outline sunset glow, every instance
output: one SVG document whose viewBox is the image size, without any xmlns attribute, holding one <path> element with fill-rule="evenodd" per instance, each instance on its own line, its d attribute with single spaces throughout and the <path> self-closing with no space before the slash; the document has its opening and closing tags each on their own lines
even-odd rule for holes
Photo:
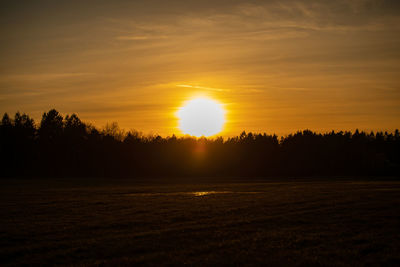
<svg viewBox="0 0 400 267">
<path fill-rule="evenodd" d="M 394 131 L 399 125 L 400 109 L 400 1 L 379 0 L 319 1 L 310 0 L 258 1 L 160 1 L 102 1 L 37 1 L 5 1 L 0 11 L 3 27 L 1 33 L 2 42 L 0 68 L 0 112 L 12 114 L 18 111 L 30 113 L 37 123 L 45 111 L 54 108 L 63 113 L 77 113 L 81 119 L 101 128 L 114 121 L 125 131 L 133 129 L 149 134 L 168 136 L 182 133 L 177 126 L 176 109 L 194 94 L 206 95 L 227 105 L 229 109 L 226 125 L 221 133 L 222 137 L 232 137 L 244 131 L 267 132 L 286 135 L 304 128 L 326 133 L 332 130 Z"/>
</svg>

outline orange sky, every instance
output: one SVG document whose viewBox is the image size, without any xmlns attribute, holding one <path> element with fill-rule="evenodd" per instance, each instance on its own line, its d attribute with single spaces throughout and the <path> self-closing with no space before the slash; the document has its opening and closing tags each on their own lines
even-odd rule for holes
<svg viewBox="0 0 400 267">
<path fill-rule="evenodd" d="M 227 122 L 223 135 L 237 135 L 241 130 L 285 134 L 306 128 L 317 131 L 344 130 L 393 130 L 400 127 L 400 1 L 390 0 L 318 1 L 156 1 L 61 1 L 2 1 L 0 12 L 0 113 L 26 112 L 38 120 L 44 111 L 55 108 L 64 114 L 75 112 L 84 120 L 102 128 L 107 122 L 117 121 L 122 128 L 164 135 L 179 133 L 175 112 L 184 101 L 198 94 L 209 96 L 223 103 L 227 110 Z"/>
</svg>

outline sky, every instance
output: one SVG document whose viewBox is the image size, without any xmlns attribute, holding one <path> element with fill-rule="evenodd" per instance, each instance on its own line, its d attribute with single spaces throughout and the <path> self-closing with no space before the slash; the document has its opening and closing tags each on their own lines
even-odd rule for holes
<svg viewBox="0 0 400 267">
<path fill-rule="evenodd" d="M 106 1 L 38 1 L 6 0 L 0 2 L 0 112 L 13 115 L 16 111 L 29 113 L 38 123 L 44 111 L 54 108 L 65 115 L 75 113 L 83 120 L 101 128 L 108 122 L 117 122 L 122 129 L 133 129 L 149 134 L 171 135 L 179 133 L 176 112 L 185 101 L 199 95 L 210 97 L 222 103 L 226 110 L 226 124 L 221 135 L 228 136 L 236 135 L 243 131 L 274 133 L 284 135 L 305 129 L 321 132 L 340 130 L 392 131 L 400 126 L 400 0 L 359 0 L 319 1 L 310 0 L 218 1 L 163 0 L 129 1 L 122 0 Z"/>
</svg>

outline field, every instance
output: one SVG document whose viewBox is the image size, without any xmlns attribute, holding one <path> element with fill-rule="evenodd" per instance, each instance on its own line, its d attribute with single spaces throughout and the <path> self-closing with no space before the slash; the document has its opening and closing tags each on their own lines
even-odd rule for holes
<svg viewBox="0 0 400 267">
<path fill-rule="evenodd" d="M 144 181 L 91 179 L 4 179 L 0 181 L 1 200 L 0 205 L 0 266 L 25 264 L 34 265 L 168 265 L 184 264 L 193 265 L 258 265 L 262 264 L 303 266 L 316 265 L 338 266 L 343 265 L 365 265 L 400 266 L 400 179 L 344 179 L 311 178 L 307 179 L 263 180 L 226 180 L 216 181 L 212 179 L 164 181 Z"/>
</svg>

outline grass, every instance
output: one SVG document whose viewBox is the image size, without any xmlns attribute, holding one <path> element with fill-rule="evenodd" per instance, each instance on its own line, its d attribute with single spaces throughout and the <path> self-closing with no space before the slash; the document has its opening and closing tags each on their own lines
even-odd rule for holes
<svg viewBox="0 0 400 267">
<path fill-rule="evenodd" d="M 144 181 L 89 179 L 1 179 L 0 224 L 0 262 L 1 266 L 24 265 L 172 265 L 180 264 L 197 265 L 258 265 L 262 264 L 303 266 L 316 265 L 332 266 L 365 265 L 399 266 L 400 262 L 400 180 L 318 179 L 311 179 L 255 181 L 217 181 L 210 179 L 195 182 L 191 181 L 148 182 Z"/>
</svg>

